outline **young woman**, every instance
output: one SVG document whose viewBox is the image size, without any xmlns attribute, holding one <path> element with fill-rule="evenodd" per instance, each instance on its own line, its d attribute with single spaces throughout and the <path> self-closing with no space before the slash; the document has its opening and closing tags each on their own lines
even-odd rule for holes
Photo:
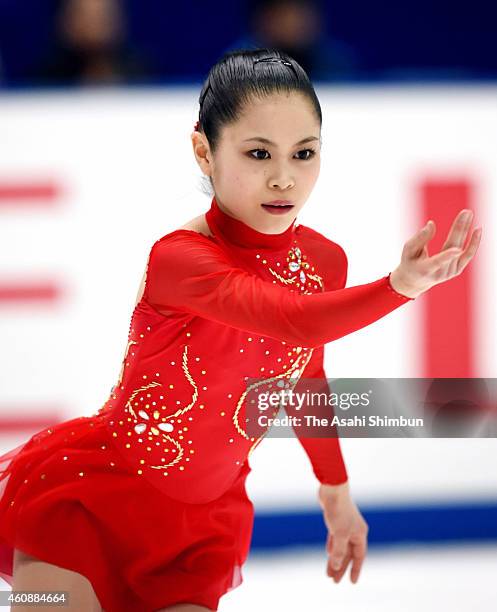
<svg viewBox="0 0 497 612">
<path fill-rule="evenodd" d="M 199 120 L 191 137 L 195 158 L 214 190 L 209 210 L 158 239 L 152 246 L 132 317 L 121 372 L 106 403 L 96 414 L 53 425 L 1 458 L 0 539 L 0 571 L 16 590 L 70 591 L 70 609 L 128 612 L 216 610 L 221 596 L 242 582 L 241 569 L 249 551 L 254 508 L 245 491 L 249 455 L 265 435 L 251 435 L 245 397 L 272 384 L 293 389 L 301 378 L 324 379 L 323 345 L 370 324 L 442 282 L 461 273 L 477 250 L 482 230 L 474 230 L 466 246 L 472 212 L 463 210 L 456 218 L 441 252 L 429 257 L 427 246 L 436 229 L 431 221 L 405 244 L 399 265 L 391 272 L 365 285 L 346 288 L 347 258 L 342 248 L 322 234 L 295 221 L 319 177 L 322 109 L 305 71 L 291 57 L 270 49 L 230 52 L 212 67 L 201 92 Z M 318 493 L 328 531 L 328 575 L 339 581 L 350 564 L 352 581 L 356 583 L 366 551 L 367 525 L 352 499 L 338 438 L 298 437 L 309 457 L 319 485 Z"/>
</svg>

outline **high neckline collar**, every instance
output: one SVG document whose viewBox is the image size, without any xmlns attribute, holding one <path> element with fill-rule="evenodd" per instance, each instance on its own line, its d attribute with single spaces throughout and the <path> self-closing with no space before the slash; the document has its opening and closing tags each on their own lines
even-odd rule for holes
<svg viewBox="0 0 497 612">
<path fill-rule="evenodd" d="M 269 234 L 261 232 L 248 225 L 244 222 L 229 215 L 220 208 L 214 195 L 212 199 L 210 208 L 206 213 L 206 219 L 209 226 L 214 235 L 219 236 L 225 241 L 240 247 L 247 248 L 258 248 L 270 250 L 284 249 L 290 246 L 295 234 L 295 219 L 292 223 L 285 231 L 277 234 Z"/>
</svg>

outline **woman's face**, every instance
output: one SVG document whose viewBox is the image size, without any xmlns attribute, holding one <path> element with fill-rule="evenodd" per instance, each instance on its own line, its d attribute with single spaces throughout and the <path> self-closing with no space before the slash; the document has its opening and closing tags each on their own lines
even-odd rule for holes
<svg viewBox="0 0 497 612">
<path fill-rule="evenodd" d="M 212 178 L 216 199 L 221 209 L 255 229 L 264 233 L 281 233 L 289 227 L 308 198 L 318 178 L 320 167 L 320 127 L 319 122 L 308 99 L 298 92 L 273 94 L 262 99 L 253 98 L 236 122 L 223 127 L 217 151 L 212 155 L 205 135 L 197 131 L 191 135 L 196 159 L 204 173 Z M 277 214 L 262 205 L 276 200 L 289 200 L 292 206 Z"/>
</svg>

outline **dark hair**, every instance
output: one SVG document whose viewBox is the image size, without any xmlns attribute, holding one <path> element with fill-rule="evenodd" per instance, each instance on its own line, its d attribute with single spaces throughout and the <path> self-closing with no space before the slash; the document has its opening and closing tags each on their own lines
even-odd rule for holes
<svg viewBox="0 0 497 612">
<path fill-rule="evenodd" d="M 213 153 L 218 146 L 221 130 L 224 125 L 234 122 L 239 118 L 245 106 L 254 95 L 260 98 L 276 92 L 300 92 L 309 99 L 321 127 L 322 117 L 320 104 L 308 75 L 298 63 L 287 54 L 276 49 L 265 48 L 241 49 L 226 53 L 210 70 L 202 88 L 199 98 L 199 120 L 198 129 L 206 135 Z M 275 59 L 283 61 L 266 61 Z"/>
</svg>

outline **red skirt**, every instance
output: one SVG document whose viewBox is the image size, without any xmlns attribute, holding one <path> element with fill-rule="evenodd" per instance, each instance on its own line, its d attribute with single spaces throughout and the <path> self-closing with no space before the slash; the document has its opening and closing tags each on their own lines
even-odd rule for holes
<svg viewBox="0 0 497 612">
<path fill-rule="evenodd" d="M 0 576 L 12 585 L 14 547 L 39 559 L 80 573 L 89 579 L 105 612 L 149 612 L 181 602 L 192 603 L 216 610 L 221 596 L 242 583 L 241 568 L 248 555 L 253 525 L 253 505 L 246 493 L 245 480 L 251 469 L 247 460 L 233 485 L 216 500 L 202 504 L 188 504 L 171 499 L 130 470 L 109 441 L 106 425 L 98 415 L 81 417 L 55 425 L 36 434 L 25 443 L 0 457 Z"/>
</svg>

